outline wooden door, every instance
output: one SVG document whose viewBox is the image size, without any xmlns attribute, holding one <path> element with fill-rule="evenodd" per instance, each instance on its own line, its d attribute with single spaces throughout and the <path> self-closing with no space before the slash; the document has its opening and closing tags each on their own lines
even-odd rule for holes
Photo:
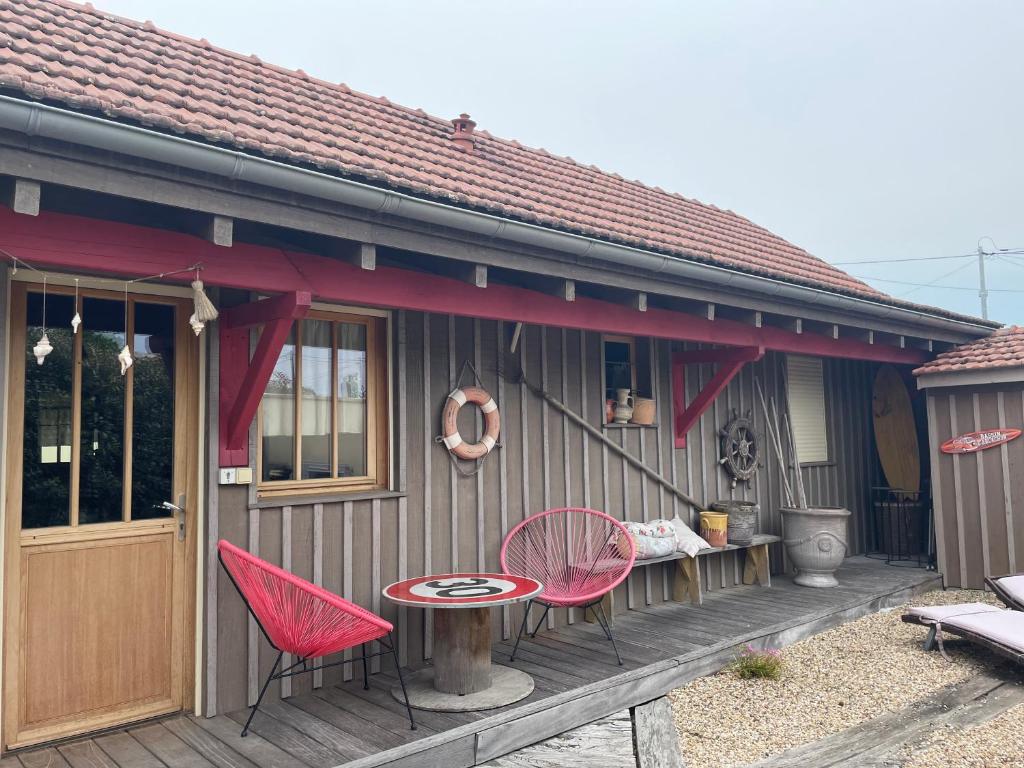
<svg viewBox="0 0 1024 768">
<path fill-rule="evenodd" d="M 82 291 L 79 295 L 51 286 L 44 296 L 39 286 L 17 283 L 12 289 L 6 532 L 3 720 L 4 748 L 25 746 L 180 710 L 192 695 L 195 537 L 198 452 L 198 360 L 196 339 L 187 325 L 190 303 L 177 298 Z M 44 332 L 53 349 L 39 364 L 33 350 Z M 122 375 L 118 354 L 127 339 L 134 362 Z M 69 324 L 77 308 L 83 322 L 76 333 Z"/>
</svg>

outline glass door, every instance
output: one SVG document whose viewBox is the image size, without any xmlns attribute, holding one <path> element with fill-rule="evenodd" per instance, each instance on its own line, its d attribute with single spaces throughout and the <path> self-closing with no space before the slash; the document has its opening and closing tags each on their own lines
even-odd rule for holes
<svg viewBox="0 0 1024 768">
<path fill-rule="evenodd" d="M 185 674 L 189 555 L 196 545 L 188 540 L 198 461 L 196 343 L 185 322 L 190 305 L 176 298 L 80 292 L 76 308 L 74 295 L 49 288 L 45 297 L 35 285 L 16 284 L 13 289 L 8 486 L 6 625 L 9 639 L 5 656 L 5 746 L 23 746 L 180 709 L 191 672 Z M 41 358 L 36 345 L 45 333 L 53 350 Z M 77 309 L 83 321 L 76 334 L 69 323 Z M 132 364 L 124 368 L 126 340 Z"/>
</svg>

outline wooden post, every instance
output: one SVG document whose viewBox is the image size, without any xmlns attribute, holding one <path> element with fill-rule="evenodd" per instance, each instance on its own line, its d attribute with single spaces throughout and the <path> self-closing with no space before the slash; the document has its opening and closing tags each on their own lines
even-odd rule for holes
<svg viewBox="0 0 1024 768">
<path fill-rule="evenodd" d="M 222 247 L 232 247 L 233 243 L 233 219 L 229 217 L 217 215 L 213 215 L 208 218 L 205 227 L 204 236 L 209 242 Z"/>
<path fill-rule="evenodd" d="M 482 691 L 491 687 L 491 628 L 489 607 L 474 608 L 434 609 L 433 645 L 434 687 L 444 693 L 463 695 Z"/>
<path fill-rule="evenodd" d="M 754 545 L 746 550 L 743 580 L 743 584 L 750 585 L 756 583 L 762 586 L 771 586 L 768 544 Z"/>
<path fill-rule="evenodd" d="M 676 561 L 677 565 L 673 583 L 673 600 L 681 602 L 688 597 L 693 605 L 702 605 L 702 594 L 699 564 L 695 558 L 687 557 Z"/>
<path fill-rule="evenodd" d="M 6 201 L 11 209 L 16 213 L 32 216 L 38 216 L 40 211 L 41 187 L 40 182 L 15 178 L 7 192 Z"/>
</svg>

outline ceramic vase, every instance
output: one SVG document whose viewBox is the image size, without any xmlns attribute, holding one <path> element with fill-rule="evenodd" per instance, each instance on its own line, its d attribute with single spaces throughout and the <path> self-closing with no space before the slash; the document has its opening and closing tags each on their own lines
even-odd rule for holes
<svg viewBox="0 0 1024 768">
<path fill-rule="evenodd" d="M 784 543 L 789 557 L 798 572 L 793 582 L 802 586 L 820 588 L 836 587 L 839 583 L 834 574 L 842 563 L 848 551 L 847 528 L 850 511 L 839 507 L 816 507 L 801 509 L 783 507 L 781 511 L 784 529 Z"/>
</svg>

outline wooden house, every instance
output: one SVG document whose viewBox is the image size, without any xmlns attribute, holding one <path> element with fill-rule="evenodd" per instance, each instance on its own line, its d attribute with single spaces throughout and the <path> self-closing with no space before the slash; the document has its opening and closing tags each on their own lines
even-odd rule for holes
<svg viewBox="0 0 1024 768">
<path fill-rule="evenodd" d="M 763 442 L 758 471 L 735 485 L 720 463 L 721 428 L 745 415 L 765 440 L 757 390 L 793 411 L 804 462 L 800 469 L 811 500 L 851 509 L 850 554 L 867 548 L 870 488 L 880 482 L 871 433 L 871 381 L 880 363 L 908 372 L 944 349 L 987 335 L 995 325 L 883 294 L 741 216 L 493 135 L 465 116 L 442 119 L 291 70 L 63 0 L 0 0 L 0 343 L 3 554 L 3 748 L 37 744 L 181 709 L 211 716 L 250 704 L 272 656 L 217 562 L 216 543 L 222 537 L 389 618 L 396 625 L 403 665 L 421 666 L 431 657 L 429 614 L 383 602 L 380 590 L 399 578 L 440 571 L 495 570 L 503 534 L 526 515 L 558 505 L 588 506 L 632 521 L 697 514 L 694 506 L 732 497 L 760 503 L 760 532 L 779 534 L 783 468 Z M 441 410 L 451 389 L 475 381 L 492 395 L 501 413 L 501 438 L 483 462 L 458 463 L 439 441 Z M 672 599 L 670 565 L 637 571 L 616 593 L 618 612 Z M 608 408 L 620 388 L 655 401 L 653 424 L 609 423 Z M 700 558 L 705 589 L 725 591 L 742 580 L 736 551 Z M 221 314 L 203 328 L 190 326 L 197 277 Z M 343 668 L 274 686 L 272 696 L 289 696 L 349 674 Z M 519 614 L 510 608 L 495 613 L 493 635 L 507 638 Z M 480 420 L 466 409 L 459 426 L 470 442 Z M 564 609 L 550 615 L 552 628 L 583 620 Z M 784 568 L 781 546 L 775 545 L 772 568 Z"/>
<path fill-rule="evenodd" d="M 944 353 L 914 371 L 919 389 L 926 395 L 937 563 L 947 586 L 982 590 L 985 577 L 997 577 L 1021 571 L 1024 563 L 1024 438 L 1024 328 L 1016 326 L 1000 329 L 990 336 Z"/>
</svg>

